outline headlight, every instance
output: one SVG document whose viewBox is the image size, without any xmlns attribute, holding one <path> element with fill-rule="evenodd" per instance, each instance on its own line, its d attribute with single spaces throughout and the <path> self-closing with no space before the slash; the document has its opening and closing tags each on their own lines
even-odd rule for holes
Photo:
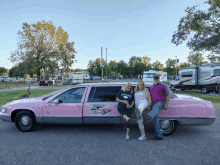
<svg viewBox="0 0 220 165">
<path fill-rule="evenodd" d="M 7 113 L 7 108 L 2 107 L 1 112 L 3 113 Z"/>
</svg>

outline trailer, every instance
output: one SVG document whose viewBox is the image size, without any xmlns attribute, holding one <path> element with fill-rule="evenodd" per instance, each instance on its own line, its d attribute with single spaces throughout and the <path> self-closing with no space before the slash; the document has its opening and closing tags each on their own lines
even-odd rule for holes
<svg viewBox="0 0 220 165">
<path fill-rule="evenodd" d="M 178 83 L 175 84 L 174 87 L 183 91 L 188 89 L 190 90 L 194 89 L 198 89 L 201 90 L 202 93 L 207 93 L 211 91 L 215 91 L 219 92 L 218 89 L 219 89 L 220 81 L 220 66 L 219 64 L 209 63 L 205 63 L 200 66 L 190 65 L 192 66 L 181 68 L 179 71 L 180 78 Z"/>
<path fill-rule="evenodd" d="M 74 73 L 70 75 L 70 79 L 72 79 L 72 83 L 74 84 L 78 84 L 83 83 L 83 76 L 82 72 L 74 72 Z"/>
<path fill-rule="evenodd" d="M 160 75 L 160 81 L 162 82 L 166 82 L 167 80 L 167 72 L 152 70 L 148 70 L 150 71 L 144 71 L 143 76 L 143 81 L 146 83 L 153 83 L 154 81 L 154 75 L 156 74 Z"/>
</svg>

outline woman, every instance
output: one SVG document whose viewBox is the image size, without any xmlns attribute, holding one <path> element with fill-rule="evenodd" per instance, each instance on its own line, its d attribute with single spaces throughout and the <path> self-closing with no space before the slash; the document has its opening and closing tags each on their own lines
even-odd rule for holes
<svg viewBox="0 0 220 165">
<path fill-rule="evenodd" d="M 146 140 L 145 133 L 143 122 L 143 118 L 142 114 L 144 110 L 146 110 L 148 106 L 150 107 L 152 102 L 150 93 L 146 87 L 145 89 L 145 85 L 143 81 L 141 80 L 140 80 L 134 90 L 135 92 L 134 96 L 135 100 L 135 111 L 138 121 L 139 128 L 141 133 L 141 137 L 137 138 L 140 140 Z"/>
<path fill-rule="evenodd" d="M 132 85 L 131 83 L 127 83 L 124 88 L 123 90 L 120 90 L 116 98 L 116 101 L 120 103 L 118 104 L 117 108 L 118 110 L 121 115 L 126 121 L 125 125 L 126 127 L 127 132 L 126 136 L 126 140 L 129 140 L 130 138 L 129 134 L 130 128 L 129 120 L 130 120 L 132 112 L 132 109 L 131 109 L 134 104 L 134 94 L 132 89 Z"/>
</svg>

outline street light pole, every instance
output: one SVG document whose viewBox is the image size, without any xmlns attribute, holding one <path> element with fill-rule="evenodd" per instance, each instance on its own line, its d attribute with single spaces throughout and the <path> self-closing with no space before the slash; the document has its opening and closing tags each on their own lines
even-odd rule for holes
<svg viewBox="0 0 220 165">
<path fill-rule="evenodd" d="M 107 47 L 106 49 L 106 80 L 107 78 Z"/>
<path fill-rule="evenodd" d="M 102 54 L 103 54 L 102 47 L 101 48 L 101 59 L 102 71 L 102 81 L 103 79 L 103 71 L 102 58 L 103 57 Z"/>
<path fill-rule="evenodd" d="M 177 77 L 177 56 L 175 56 L 176 58 L 176 79 Z"/>
</svg>

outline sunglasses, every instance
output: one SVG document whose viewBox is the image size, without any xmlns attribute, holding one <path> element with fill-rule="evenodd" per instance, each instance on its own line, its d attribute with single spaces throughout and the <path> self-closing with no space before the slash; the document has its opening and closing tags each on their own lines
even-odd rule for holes
<svg viewBox="0 0 220 165">
<path fill-rule="evenodd" d="M 156 79 L 160 79 L 157 77 L 153 78 Z"/>
</svg>

